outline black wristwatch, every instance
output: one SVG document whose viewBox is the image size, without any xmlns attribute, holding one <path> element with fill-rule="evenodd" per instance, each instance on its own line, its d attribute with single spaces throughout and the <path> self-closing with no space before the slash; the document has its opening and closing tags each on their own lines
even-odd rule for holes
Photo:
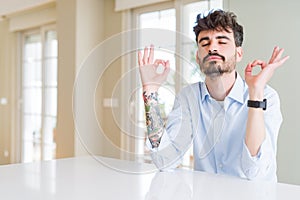
<svg viewBox="0 0 300 200">
<path fill-rule="evenodd" d="M 248 100 L 247 106 L 249 107 L 256 108 L 263 108 L 261 109 L 266 110 L 267 106 L 267 100 L 265 99 L 262 101 L 258 101 Z"/>
</svg>

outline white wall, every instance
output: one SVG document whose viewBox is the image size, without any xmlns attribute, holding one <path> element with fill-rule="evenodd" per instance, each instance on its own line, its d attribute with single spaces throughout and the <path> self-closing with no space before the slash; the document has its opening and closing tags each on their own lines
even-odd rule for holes
<svg viewBox="0 0 300 200">
<path fill-rule="evenodd" d="M 72 98 L 74 81 L 75 79 L 76 53 L 75 49 L 76 45 L 75 43 L 76 39 L 76 2 L 73 0 L 65 0 L 61 1 L 57 1 L 57 13 L 58 49 L 58 100 L 57 123 L 56 143 L 57 145 L 56 154 L 57 158 L 61 158 L 74 156 L 74 127 L 72 107 Z"/>
<path fill-rule="evenodd" d="M 75 92 L 76 97 L 74 102 L 76 118 L 75 125 L 76 129 L 75 144 L 75 155 L 83 155 L 88 153 L 120 158 L 120 153 L 119 149 L 120 143 L 120 131 L 112 115 L 111 108 L 107 108 L 103 106 L 103 98 L 111 98 L 115 84 L 119 79 L 121 75 L 121 63 L 119 59 L 106 66 L 106 53 L 118 51 L 121 47 L 119 43 L 118 46 L 110 46 L 103 51 L 100 47 L 106 39 L 116 34 L 121 32 L 121 13 L 114 12 L 114 1 L 108 0 L 76 0 L 76 77 L 77 75 L 76 83 L 78 83 Z M 105 73 L 101 74 L 102 70 Z"/>
<path fill-rule="evenodd" d="M 85 59 L 89 59 L 89 55 L 94 48 L 104 39 L 104 0 L 77 0 L 76 3 L 76 71 L 77 77 L 80 72 L 83 63 Z M 90 123 L 94 120 L 90 117 L 95 115 L 94 110 L 90 110 L 91 112 L 85 114 L 89 115 L 88 119 L 85 115 L 79 114 L 81 115 L 77 122 L 75 122 L 76 132 L 75 139 L 75 155 L 84 155 L 88 153 L 87 151 L 90 151 L 90 153 L 94 153 L 103 154 L 103 142 L 104 138 L 100 135 L 98 130 L 97 123 Z M 93 107 L 93 103 L 87 101 L 88 99 L 86 96 L 83 100 L 87 102 L 74 102 L 75 108 L 79 108 L 77 110 L 81 108 L 86 109 L 88 104 Z M 89 80 L 86 81 L 79 84 L 83 84 L 84 90 L 97 87 Z M 87 73 L 89 73 L 91 78 L 95 72 L 91 70 Z M 78 90 L 74 92 L 78 95 L 82 95 L 82 93 Z M 85 127 L 84 131 L 80 130 L 83 125 Z"/>
<path fill-rule="evenodd" d="M 300 184 L 300 175 L 299 171 L 300 167 L 300 125 L 299 121 L 300 111 L 300 106 L 299 102 L 300 98 L 299 82 L 300 66 L 299 62 L 300 28 L 300 14 L 299 16 L 300 1 L 296 0 L 283 1 L 281 0 L 253 0 L 249 1 L 243 0 L 228 0 L 227 7 L 237 14 L 239 22 L 244 26 L 245 37 L 243 62 L 239 64 L 239 70 L 243 75 L 243 70 L 247 63 L 255 59 L 261 59 L 268 60 L 272 52 L 274 46 L 278 45 L 285 48 L 285 55 L 290 55 L 290 59 L 280 68 L 276 72 L 269 84 L 278 91 L 281 99 L 281 105 L 284 121 L 280 131 L 278 143 L 278 177 L 280 182 L 284 182 Z"/>
</svg>

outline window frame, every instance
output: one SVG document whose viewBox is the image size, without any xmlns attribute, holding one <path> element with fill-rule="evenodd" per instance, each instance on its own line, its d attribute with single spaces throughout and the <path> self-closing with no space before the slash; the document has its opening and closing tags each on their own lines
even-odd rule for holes
<svg viewBox="0 0 300 200">
<path fill-rule="evenodd" d="M 26 141 L 23 136 L 24 121 L 23 120 L 24 113 L 23 94 L 23 68 L 24 62 L 23 58 L 24 54 L 24 50 L 25 38 L 30 35 L 35 34 L 39 34 L 41 38 L 41 81 L 41 92 L 42 92 L 41 96 L 42 108 L 40 116 L 41 116 L 41 129 L 40 148 L 41 146 L 40 153 L 40 160 L 47 160 L 44 156 L 44 151 L 46 143 L 44 141 L 44 137 L 45 133 L 44 130 L 45 126 L 44 123 L 44 119 L 48 116 L 45 110 L 46 88 L 49 88 L 45 84 L 46 79 L 45 74 L 46 74 L 45 69 L 46 58 L 45 53 L 46 35 L 47 31 L 57 31 L 57 27 L 55 23 L 53 24 L 49 24 L 26 30 L 20 31 L 18 34 L 18 49 L 20 49 L 18 53 L 18 72 L 19 72 L 17 85 L 18 97 L 18 123 L 17 121 L 18 127 L 17 133 L 19 140 L 20 145 L 16 145 L 16 156 L 19 161 L 23 163 L 24 161 L 24 144 Z M 58 95 L 58 85 L 54 86 L 50 86 L 55 88 Z M 55 160 L 55 155 L 51 158 Z M 53 117 L 55 117 L 57 122 L 57 115 Z M 56 55 L 56 59 L 58 59 L 58 55 Z M 53 141 L 53 145 L 55 145 L 55 141 Z M 58 106 L 56 105 L 56 110 Z M 37 161 L 33 159 L 32 161 Z M 58 68 L 58 62 L 57 65 Z"/>
</svg>

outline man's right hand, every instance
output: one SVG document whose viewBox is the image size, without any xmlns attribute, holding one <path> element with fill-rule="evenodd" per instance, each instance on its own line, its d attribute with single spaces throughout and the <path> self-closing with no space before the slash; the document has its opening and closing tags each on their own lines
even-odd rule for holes
<svg viewBox="0 0 300 200">
<path fill-rule="evenodd" d="M 168 60 L 156 59 L 153 63 L 154 57 L 154 46 L 152 45 L 149 47 L 151 48 L 145 47 L 143 55 L 141 51 L 138 52 L 138 60 L 140 73 L 143 87 L 143 90 L 147 92 L 157 92 L 162 83 L 166 81 L 168 74 L 170 70 L 170 65 Z M 164 69 L 159 69 L 161 67 Z"/>
</svg>

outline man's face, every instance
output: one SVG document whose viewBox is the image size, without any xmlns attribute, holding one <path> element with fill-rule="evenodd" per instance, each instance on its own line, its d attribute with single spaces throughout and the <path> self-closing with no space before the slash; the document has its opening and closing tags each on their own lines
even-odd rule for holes
<svg viewBox="0 0 300 200">
<path fill-rule="evenodd" d="M 201 31 L 198 37 L 198 46 L 197 61 L 199 65 L 201 70 L 206 76 L 213 77 L 221 76 L 225 73 L 230 73 L 235 70 L 236 62 L 240 61 L 242 57 L 242 47 L 236 47 L 233 34 L 232 32 L 220 31 L 215 31 L 209 30 L 207 31 Z"/>
</svg>

